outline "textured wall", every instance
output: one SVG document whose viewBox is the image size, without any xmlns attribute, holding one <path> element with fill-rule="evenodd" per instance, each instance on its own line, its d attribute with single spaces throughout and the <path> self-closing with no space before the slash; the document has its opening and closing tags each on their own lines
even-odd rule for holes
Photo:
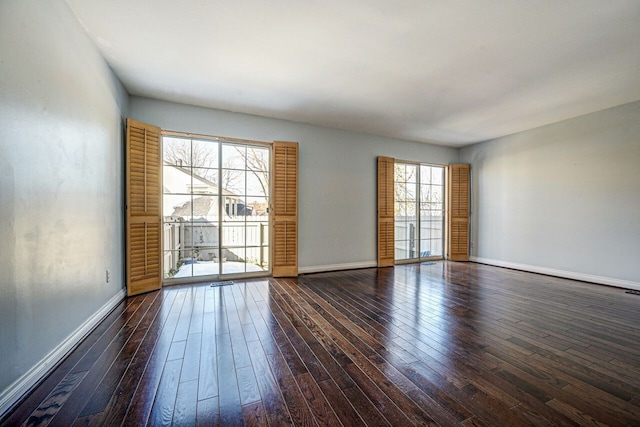
<svg viewBox="0 0 640 427">
<path fill-rule="evenodd" d="M 636 102 L 461 149 L 461 161 L 472 163 L 473 197 L 473 255 L 483 258 L 635 282 L 640 282 L 640 153 L 640 102 Z"/>
<path fill-rule="evenodd" d="M 123 288 L 123 133 L 122 116 L 127 107 L 128 96 L 63 0 L 3 0 L 0 4 L 0 346 L 0 391 L 5 389 L 38 362 Z M 111 282 L 106 284 L 105 271 L 111 269 Z"/>
</svg>

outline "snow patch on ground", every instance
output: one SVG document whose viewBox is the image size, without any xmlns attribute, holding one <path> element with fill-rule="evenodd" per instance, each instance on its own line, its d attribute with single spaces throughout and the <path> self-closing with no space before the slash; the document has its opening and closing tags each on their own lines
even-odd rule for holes
<svg viewBox="0 0 640 427">
<path fill-rule="evenodd" d="M 215 275 L 222 274 L 233 274 L 249 272 L 264 272 L 267 270 L 252 263 L 232 262 L 225 262 L 221 264 L 216 262 L 199 261 L 199 262 L 192 264 L 185 264 L 181 266 L 179 270 L 172 278 L 181 278 L 195 276 Z M 220 266 L 222 266 L 222 272 L 220 272 Z"/>
</svg>

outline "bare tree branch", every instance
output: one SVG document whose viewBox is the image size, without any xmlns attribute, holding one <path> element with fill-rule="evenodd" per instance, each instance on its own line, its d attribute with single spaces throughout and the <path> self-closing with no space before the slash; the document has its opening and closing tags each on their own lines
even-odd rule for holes
<svg viewBox="0 0 640 427">
<path fill-rule="evenodd" d="M 211 150 L 207 149 L 207 144 L 189 139 L 175 138 L 169 138 L 164 147 L 164 160 L 169 164 L 185 168 L 190 167 L 198 169 L 194 174 L 206 179 L 220 188 L 220 180 L 218 166 L 218 143 L 214 142 L 210 144 Z M 222 166 L 222 189 L 230 192 L 239 191 L 244 194 L 246 188 L 236 189 L 242 179 L 234 168 L 235 159 L 242 158 L 248 173 L 256 177 L 262 193 L 265 197 L 269 194 L 269 159 L 268 150 L 249 146 L 241 147 L 234 146 L 238 156 L 227 158 Z"/>
</svg>

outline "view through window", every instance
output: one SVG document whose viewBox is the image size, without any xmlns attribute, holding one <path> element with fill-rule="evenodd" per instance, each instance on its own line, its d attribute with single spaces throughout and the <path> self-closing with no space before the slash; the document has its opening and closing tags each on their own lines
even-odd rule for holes
<svg viewBox="0 0 640 427">
<path fill-rule="evenodd" d="M 177 136 L 163 136 L 163 244 L 164 278 L 186 278 L 196 276 L 207 276 L 269 272 L 269 226 L 270 150 L 269 146 L 212 139 L 200 139 Z"/>
<path fill-rule="evenodd" d="M 445 214 L 444 209 L 444 174 L 446 169 L 442 166 L 438 166 L 410 163 L 405 163 L 396 161 L 394 170 L 395 226 L 395 260 L 408 260 L 443 256 L 443 235 Z"/>
</svg>

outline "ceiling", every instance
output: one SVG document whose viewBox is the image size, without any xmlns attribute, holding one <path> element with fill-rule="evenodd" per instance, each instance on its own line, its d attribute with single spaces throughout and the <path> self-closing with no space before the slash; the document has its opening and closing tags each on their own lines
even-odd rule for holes
<svg viewBox="0 0 640 427">
<path fill-rule="evenodd" d="M 463 146 L 631 102 L 640 99 L 640 1 L 636 0 L 414 0 L 187 0 L 67 0 L 68 4 L 130 94 L 171 101 L 442 145 Z"/>
</svg>

